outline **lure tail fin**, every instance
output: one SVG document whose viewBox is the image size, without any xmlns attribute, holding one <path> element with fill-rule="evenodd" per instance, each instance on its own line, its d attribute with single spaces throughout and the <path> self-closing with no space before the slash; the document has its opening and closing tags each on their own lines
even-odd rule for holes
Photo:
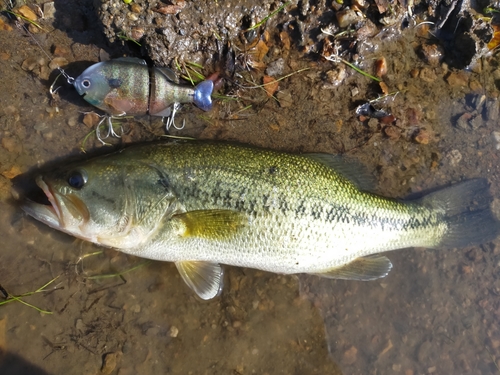
<svg viewBox="0 0 500 375">
<path fill-rule="evenodd" d="M 205 111 L 209 111 L 212 107 L 212 100 L 211 96 L 214 88 L 214 84 L 212 80 L 205 80 L 197 85 L 194 90 L 194 98 L 193 103 L 199 108 Z"/>
<path fill-rule="evenodd" d="M 439 245 L 439 247 L 464 247 L 478 244 L 490 241 L 496 238 L 500 232 L 500 221 L 495 217 L 490 208 L 492 198 L 490 194 L 488 183 L 486 179 L 473 179 L 455 185 L 430 194 L 422 198 L 422 204 L 443 210 L 445 213 L 445 220 L 448 225 L 448 230 L 446 234 Z"/>
</svg>

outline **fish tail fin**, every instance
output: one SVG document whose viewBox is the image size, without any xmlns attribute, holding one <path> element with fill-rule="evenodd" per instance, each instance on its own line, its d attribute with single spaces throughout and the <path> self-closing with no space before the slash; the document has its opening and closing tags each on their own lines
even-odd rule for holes
<svg viewBox="0 0 500 375">
<path fill-rule="evenodd" d="M 205 80 L 197 85 L 194 90 L 194 99 L 193 101 L 196 106 L 204 111 L 209 111 L 212 107 L 212 100 L 211 96 L 214 88 L 214 82 L 211 80 Z"/>
<path fill-rule="evenodd" d="M 448 230 L 438 246 L 450 248 L 471 246 L 490 241 L 496 238 L 500 232 L 500 222 L 494 215 L 491 210 L 492 197 L 489 190 L 489 186 L 486 179 L 471 179 L 432 193 L 422 198 L 422 204 L 445 211 L 445 220 L 448 226 Z"/>
</svg>

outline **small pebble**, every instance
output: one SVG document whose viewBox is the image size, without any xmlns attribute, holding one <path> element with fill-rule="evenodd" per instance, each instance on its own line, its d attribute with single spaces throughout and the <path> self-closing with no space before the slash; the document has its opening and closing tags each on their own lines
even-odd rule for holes
<svg viewBox="0 0 500 375">
<path fill-rule="evenodd" d="M 276 96 L 278 101 L 279 101 L 280 107 L 284 108 L 288 108 L 292 106 L 293 102 L 292 96 L 291 95 L 289 91 L 284 90 L 279 92 L 278 92 Z"/>
<path fill-rule="evenodd" d="M 60 67 L 64 66 L 68 64 L 68 60 L 66 58 L 62 57 L 55 57 L 55 58 L 51 60 L 49 64 L 49 68 L 54 70 Z"/>
<path fill-rule="evenodd" d="M 285 67 L 285 61 L 282 57 L 268 64 L 266 71 L 265 71 L 267 75 L 272 76 L 277 76 L 282 75 Z"/>
<path fill-rule="evenodd" d="M 141 13 L 142 9 L 140 5 L 136 3 L 132 3 L 130 7 L 131 11 L 134 13 Z"/>
<path fill-rule="evenodd" d="M 54 3 L 55 2 L 47 2 L 46 4 L 45 2 L 43 6 L 44 18 L 49 19 L 54 18 L 56 10 Z"/>
<path fill-rule="evenodd" d="M 468 85 L 469 77 L 467 73 L 460 71 L 458 72 L 454 72 L 450 73 L 446 79 L 446 81 L 450 86 L 455 87 L 467 87 Z"/>
<path fill-rule="evenodd" d="M 359 11 L 359 13 L 349 8 L 336 12 L 336 17 L 340 28 L 345 28 L 359 21 L 363 20 L 363 16 Z"/>
<path fill-rule="evenodd" d="M 15 138 L 11 137 L 3 137 L 1 143 L 2 143 L 2 147 L 8 151 L 8 152 L 12 153 L 16 151 L 18 144 L 17 140 Z"/>
<path fill-rule="evenodd" d="M 425 67 L 421 69 L 419 73 L 419 78 L 424 81 L 429 83 L 433 83 L 437 80 L 437 76 L 433 69 L 431 68 Z"/>
<path fill-rule="evenodd" d="M 83 123 L 89 128 L 94 128 L 101 120 L 101 118 L 94 112 L 87 112 L 86 114 L 85 112 L 83 119 Z M 73 126 L 75 125 L 70 125 L 70 124 L 68 125 Z"/>
<path fill-rule="evenodd" d="M 115 369 L 118 361 L 121 356 L 122 352 L 115 352 L 113 353 L 109 353 L 105 354 L 102 367 L 100 372 L 104 375 L 110 375 Z"/>
<path fill-rule="evenodd" d="M 387 62 L 384 56 L 375 62 L 375 75 L 380 78 L 381 78 L 387 74 Z"/>
<path fill-rule="evenodd" d="M 73 116 L 69 118 L 67 122 L 68 126 L 73 127 L 76 125 L 78 121 L 78 117 L 77 116 Z"/>
<path fill-rule="evenodd" d="M 175 338 L 178 336 L 179 331 L 177 327 L 173 326 L 171 326 L 169 330 L 169 335 L 170 337 Z"/>
<path fill-rule="evenodd" d="M 423 44 L 421 47 L 421 53 L 425 61 L 429 63 L 431 66 L 435 66 L 435 67 L 439 66 L 443 59 L 445 54 L 444 48 L 440 45 L 436 44 Z"/>
<path fill-rule="evenodd" d="M 343 358 L 345 363 L 349 365 L 355 363 L 357 359 L 357 348 L 353 346 L 352 345 L 349 349 L 344 352 L 344 356 Z"/>
<path fill-rule="evenodd" d="M 32 21 L 36 21 L 37 19 L 37 17 L 33 10 L 26 5 L 22 5 L 18 10 L 19 13 L 26 18 Z"/>
</svg>

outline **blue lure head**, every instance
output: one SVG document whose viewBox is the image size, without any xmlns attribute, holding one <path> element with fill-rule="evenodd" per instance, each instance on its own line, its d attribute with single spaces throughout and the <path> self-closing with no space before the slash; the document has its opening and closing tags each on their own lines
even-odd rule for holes
<svg viewBox="0 0 500 375">
<path fill-rule="evenodd" d="M 196 106 L 204 111 L 209 111 L 212 107 L 212 100 L 211 96 L 214 88 L 214 84 L 212 80 L 205 80 L 197 85 L 195 88 L 193 101 Z"/>
</svg>

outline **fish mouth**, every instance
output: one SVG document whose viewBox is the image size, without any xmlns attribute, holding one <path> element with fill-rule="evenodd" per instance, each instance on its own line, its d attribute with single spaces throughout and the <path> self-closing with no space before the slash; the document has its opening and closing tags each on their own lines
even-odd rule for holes
<svg viewBox="0 0 500 375">
<path fill-rule="evenodd" d="M 82 226 L 88 223 L 90 219 L 90 214 L 87 207 L 83 201 L 74 194 L 70 193 L 66 194 L 57 193 L 50 185 L 45 182 L 41 176 L 38 176 L 35 181 L 42 190 L 47 200 L 43 203 L 39 203 L 28 199 L 22 209 L 28 214 L 38 220 L 56 229 L 68 232 L 78 232 L 82 230 Z"/>
<path fill-rule="evenodd" d="M 42 177 L 38 176 L 36 179 L 36 183 L 42 190 L 49 204 L 39 203 L 32 200 L 27 200 L 22 208 L 27 214 L 55 229 L 62 229 L 63 223 L 61 211 L 61 208 L 58 204 L 53 193 L 48 185 L 44 181 Z"/>
</svg>

